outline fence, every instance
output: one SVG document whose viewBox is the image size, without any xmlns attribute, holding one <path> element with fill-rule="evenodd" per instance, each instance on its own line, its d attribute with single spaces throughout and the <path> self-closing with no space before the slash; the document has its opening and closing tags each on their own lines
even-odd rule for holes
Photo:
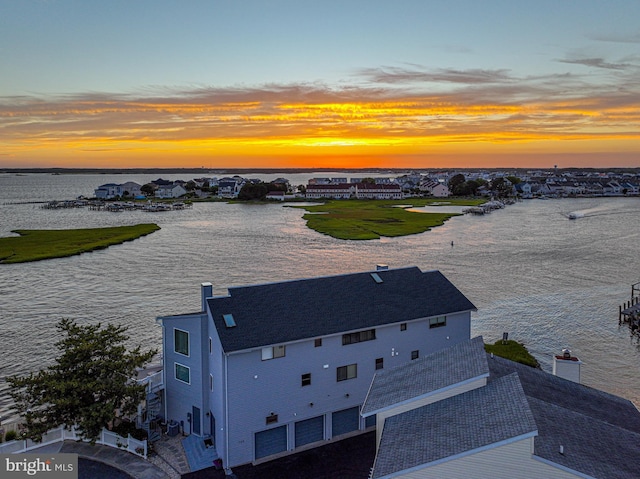
<svg viewBox="0 0 640 479">
<path fill-rule="evenodd" d="M 21 453 L 27 452 L 41 447 L 50 444 L 67 440 L 83 440 L 77 433 L 75 428 L 67 429 L 63 426 L 51 430 L 44 434 L 41 442 L 35 442 L 30 439 L 16 440 L 0 444 L 0 454 Z M 147 440 L 140 441 L 134 438 L 130 435 L 126 438 L 119 435 L 113 432 L 103 429 L 100 436 L 96 442 L 98 444 L 104 445 L 125 450 L 140 457 L 147 459 Z"/>
</svg>

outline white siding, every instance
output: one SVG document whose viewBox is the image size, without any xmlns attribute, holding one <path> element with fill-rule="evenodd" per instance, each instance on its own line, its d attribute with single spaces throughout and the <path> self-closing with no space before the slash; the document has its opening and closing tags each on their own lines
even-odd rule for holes
<svg viewBox="0 0 640 479">
<path fill-rule="evenodd" d="M 582 476 L 577 475 L 537 460 L 531 454 L 534 438 L 528 438 L 517 442 L 490 449 L 402 475 L 391 476 L 400 479 L 440 479 L 444 478 L 451 479 L 511 479 L 516 478 L 539 479 L 574 479 Z"/>
</svg>

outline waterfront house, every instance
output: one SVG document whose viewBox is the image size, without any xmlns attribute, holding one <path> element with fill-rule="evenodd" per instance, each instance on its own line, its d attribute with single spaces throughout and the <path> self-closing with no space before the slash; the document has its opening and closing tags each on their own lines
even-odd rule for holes
<svg viewBox="0 0 640 479">
<path fill-rule="evenodd" d="M 218 197 L 223 198 L 237 198 L 242 188 L 247 181 L 237 176 L 233 176 L 235 177 L 229 178 L 230 177 L 223 178 L 218 181 Z"/>
<path fill-rule="evenodd" d="M 284 201 L 285 199 L 285 192 L 283 191 L 271 191 L 267 193 L 266 198 L 268 200 L 280 201 Z"/>
<path fill-rule="evenodd" d="M 433 479 L 445 477 L 449 479 L 485 478 L 498 479 L 524 478 L 531 479 L 561 478 L 630 479 L 640 477 L 640 463 L 634 460 L 640 440 L 640 413 L 633 403 L 625 399 L 579 384 L 581 362 L 567 351 L 553 358 L 555 375 L 485 353 L 482 338 L 476 337 L 408 364 L 376 373 L 362 409 L 363 418 L 376 417 L 377 449 L 371 479 Z"/>
<path fill-rule="evenodd" d="M 226 467 L 267 460 L 332 440 L 360 433 L 375 424 L 375 418 L 361 419 L 360 410 L 375 371 L 403 364 L 467 340 L 470 336 L 470 316 L 475 306 L 439 271 L 422 271 L 416 267 L 393 269 L 381 267 L 373 271 L 229 288 L 227 293 L 214 294 L 211 283 L 201 285 L 202 311 L 157 318 L 163 329 L 163 356 L 165 376 L 164 419 L 182 425 L 183 433 L 206 438 L 213 444 Z"/>
<path fill-rule="evenodd" d="M 447 197 L 451 195 L 449 188 L 443 183 L 427 178 L 421 181 L 419 190 L 434 197 Z"/>
<path fill-rule="evenodd" d="M 181 184 L 177 183 L 170 183 L 172 184 L 158 186 L 155 192 L 155 197 L 163 199 L 174 198 L 179 198 L 187 193 L 187 191 Z"/>
<path fill-rule="evenodd" d="M 334 199 L 348 199 L 355 196 L 356 186 L 348 183 L 336 184 L 314 183 L 309 182 L 306 188 L 306 199 L 313 199 L 329 198 Z"/>
<path fill-rule="evenodd" d="M 403 199 L 403 194 L 399 185 L 395 184 L 377 183 L 346 183 L 332 184 L 314 184 L 310 182 L 306 188 L 306 199 L 313 199 L 327 198 L 338 199 L 347 199 L 351 198 L 364 199 Z"/>
<path fill-rule="evenodd" d="M 94 196 L 99 199 L 112 199 L 121 196 L 121 190 L 120 185 L 113 183 L 107 183 L 109 184 L 104 184 L 100 186 L 94 190 Z"/>
<path fill-rule="evenodd" d="M 121 193 L 123 197 L 134 197 L 142 195 L 141 189 L 141 185 L 137 183 L 132 181 L 128 181 L 120 185 Z"/>
</svg>

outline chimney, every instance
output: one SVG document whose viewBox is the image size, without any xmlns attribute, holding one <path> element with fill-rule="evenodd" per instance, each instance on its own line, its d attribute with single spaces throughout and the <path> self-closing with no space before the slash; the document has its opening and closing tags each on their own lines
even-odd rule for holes
<svg viewBox="0 0 640 479">
<path fill-rule="evenodd" d="M 206 282 L 201 284 L 201 311 L 206 312 L 207 310 L 207 299 L 213 297 L 213 288 L 212 283 Z"/>
<path fill-rule="evenodd" d="M 564 348 L 562 351 L 562 355 L 555 355 L 553 359 L 553 374 L 562 378 L 570 380 L 574 382 L 580 383 L 580 369 L 582 362 L 577 357 L 573 356 L 568 348 Z"/>
</svg>

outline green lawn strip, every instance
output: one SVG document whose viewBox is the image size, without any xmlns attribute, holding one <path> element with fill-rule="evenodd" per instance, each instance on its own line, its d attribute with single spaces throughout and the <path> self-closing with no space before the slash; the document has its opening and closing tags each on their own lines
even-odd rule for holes
<svg viewBox="0 0 640 479">
<path fill-rule="evenodd" d="M 492 353 L 498 356 L 536 368 L 540 367 L 538 362 L 533 355 L 532 356 L 523 344 L 513 340 L 507 340 L 505 345 L 502 340 L 498 340 L 493 345 L 485 344 L 485 349 L 488 353 Z"/>
<path fill-rule="evenodd" d="M 360 240 L 377 239 L 383 236 L 388 237 L 402 236 L 421 233 L 440 225 L 458 213 L 424 213 L 407 211 L 407 208 L 426 206 L 436 203 L 442 205 L 470 206 L 481 204 L 485 200 L 463 199 L 411 199 L 409 200 L 329 200 L 324 204 L 309 206 L 302 206 L 292 205 L 292 207 L 303 208 L 309 212 L 303 216 L 309 228 L 338 239 Z"/>
<path fill-rule="evenodd" d="M 0 238 L 0 263 L 19 263 L 71 256 L 99 249 L 103 249 L 109 246 L 133 240 L 161 229 L 157 224 L 138 224 L 140 225 L 100 228 L 60 230 L 13 230 L 21 236 Z"/>
</svg>

